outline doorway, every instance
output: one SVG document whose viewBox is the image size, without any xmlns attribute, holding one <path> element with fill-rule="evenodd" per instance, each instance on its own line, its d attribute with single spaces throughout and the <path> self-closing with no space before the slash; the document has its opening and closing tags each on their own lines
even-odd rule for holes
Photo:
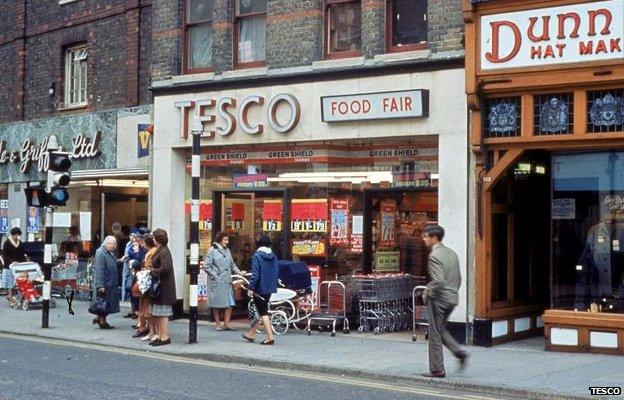
<svg viewBox="0 0 624 400">
<path fill-rule="evenodd" d="M 234 189 L 214 191 L 212 196 L 214 215 L 213 222 L 213 236 L 220 231 L 228 233 L 230 243 L 229 247 L 235 262 L 241 270 L 251 271 L 251 260 L 255 250 L 255 241 L 261 234 L 269 236 L 273 243 L 273 250 L 279 259 L 290 259 L 291 255 L 290 198 L 290 189 L 254 189 L 254 190 L 244 189 Z"/>
</svg>

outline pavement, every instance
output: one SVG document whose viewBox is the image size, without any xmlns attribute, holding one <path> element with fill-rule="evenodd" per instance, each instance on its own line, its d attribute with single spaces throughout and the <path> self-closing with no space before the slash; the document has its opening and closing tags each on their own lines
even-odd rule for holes
<svg viewBox="0 0 624 400">
<path fill-rule="evenodd" d="M 515 396 L 527 399 L 553 399 L 588 398 L 590 386 L 624 386 L 624 359 L 620 356 L 545 352 L 543 338 L 535 338 L 490 348 L 466 347 L 470 355 L 467 368 L 461 373 L 451 353 L 445 352 L 447 378 L 443 380 L 421 378 L 419 374 L 428 371 L 427 343 L 422 337 L 416 342 L 411 342 L 411 333 L 375 335 L 353 332 L 348 336 L 340 332 L 333 338 L 327 333 L 313 332 L 311 336 L 291 329 L 286 335 L 278 336 L 275 347 L 244 342 L 240 335 L 247 326 L 242 323 L 236 324 L 241 329 L 237 332 L 215 332 L 211 323 L 200 321 L 197 344 L 188 344 L 188 320 L 178 320 L 170 322 L 171 345 L 154 348 L 130 336 L 133 332 L 130 327 L 132 320 L 122 318 L 124 312 L 109 316 L 109 322 L 117 329 L 101 330 L 91 324 L 91 315 L 87 313 L 88 303 L 74 302 L 75 316 L 69 315 L 63 301 L 50 311 L 50 328 L 41 329 L 41 310 L 25 311 L 10 309 L 4 300 L 0 304 L 0 333 L 35 336 L 74 342 L 78 342 L 216 361 L 348 376 L 400 383 L 426 384 L 435 387 Z"/>
</svg>

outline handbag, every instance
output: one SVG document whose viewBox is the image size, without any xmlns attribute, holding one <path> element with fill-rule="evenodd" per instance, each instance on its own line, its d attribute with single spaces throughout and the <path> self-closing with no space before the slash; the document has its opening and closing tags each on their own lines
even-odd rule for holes
<svg viewBox="0 0 624 400">
<path fill-rule="evenodd" d="M 88 311 L 89 313 L 100 316 L 107 314 L 107 304 L 105 295 L 98 292 L 94 299 L 93 298 L 91 302 Z"/>
<path fill-rule="evenodd" d="M 160 297 L 161 291 L 160 279 L 158 278 L 153 277 L 152 279 L 152 283 L 148 291 L 149 297 L 152 299 L 157 299 Z"/>
<path fill-rule="evenodd" d="M 136 276 L 139 290 L 141 294 L 146 294 L 149 290 L 152 284 L 152 277 L 149 270 L 142 270 L 137 272 Z"/>
<path fill-rule="evenodd" d="M 260 318 L 260 316 L 259 311 L 255 302 L 255 301 L 251 300 L 248 304 L 248 316 L 250 320 L 250 325 L 253 327 Z"/>
</svg>

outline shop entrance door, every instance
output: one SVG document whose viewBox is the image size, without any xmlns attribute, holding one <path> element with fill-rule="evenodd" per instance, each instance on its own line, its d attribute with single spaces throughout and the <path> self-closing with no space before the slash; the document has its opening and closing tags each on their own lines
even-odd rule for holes
<svg viewBox="0 0 624 400">
<path fill-rule="evenodd" d="M 438 217 L 438 197 L 436 188 L 390 188 L 386 189 L 368 189 L 364 191 L 363 271 L 368 273 L 373 272 L 404 272 L 426 280 L 427 274 L 427 260 L 428 252 L 421 238 L 424 227 L 431 223 L 437 223 Z"/>
<path fill-rule="evenodd" d="M 290 191 L 286 189 L 233 189 L 213 192 L 214 217 L 213 236 L 220 231 L 227 232 L 229 236 L 230 248 L 233 257 L 240 269 L 250 271 L 252 257 L 255 250 L 255 240 L 262 234 L 269 236 L 273 243 L 273 250 L 280 259 L 290 259 L 291 255 L 290 250 L 291 235 L 290 218 Z"/>
</svg>

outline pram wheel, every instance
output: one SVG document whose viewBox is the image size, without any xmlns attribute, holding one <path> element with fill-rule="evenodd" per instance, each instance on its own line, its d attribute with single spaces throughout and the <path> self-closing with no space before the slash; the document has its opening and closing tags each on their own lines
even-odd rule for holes
<svg viewBox="0 0 624 400">
<path fill-rule="evenodd" d="M 336 333 L 335 332 L 331 332 L 330 336 L 333 337 L 337 336 L 336 335 Z"/>
<path fill-rule="evenodd" d="M 375 335 L 379 335 L 381 333 L 381 329 L 379 327 L 375 327 L 373 332 Z"/>
<path fill-rule="evenodd" d="M 415 335 L 412 336 L 412 341 L 415 342 L 417 341 L 417 336 Z"/>
<path fill-rule="evenodd" d="M 363 333 L 365 329 L 364 330 L 364 326 L 359 326 L 357 331 L 359 332 L 357 333 Z"/>
<path fill-rule="evenodd" d="M 21 309 L 24 311 L 28 311 L 30 308 L 30 302 L 26 301 L 22 301 L 21 305 Z"/>
<path fill-rule="evenodd" d="M 350 334 L 350 330 L 348 329 L 344 329 L 343 332 L 343 334 Z"/>
<path fill-rule="evenodd" d="M 281 311 L 276 311 L 271 315 L 270 322 L 273 330 L 275 334 L 280 335 L 285 334 L 288 330 L 289 324 L 288 319 L 285 313 Z"/>
</svg>

